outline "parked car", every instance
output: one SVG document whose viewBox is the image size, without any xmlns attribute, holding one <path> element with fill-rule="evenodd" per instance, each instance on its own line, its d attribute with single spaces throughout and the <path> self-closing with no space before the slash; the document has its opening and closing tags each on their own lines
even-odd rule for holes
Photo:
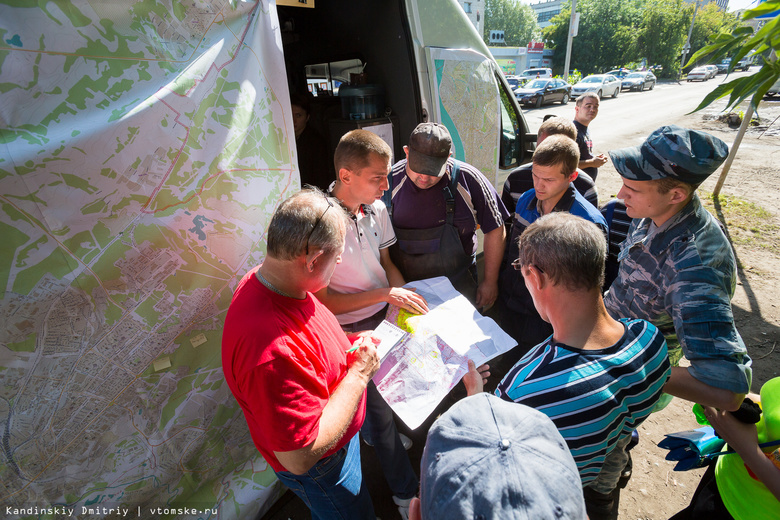
<svg viewBox="0 0 780 520">
<path fill-rule="evenodd" d="M 622 81 L 622 89 L 642 91 L 646 89 L 653 90 L 657 80 L 655 75 L 651 72 L 645 71 L 643 72 L 634 72 L 627 75 Z"/>
<path fill-rule="evenodd" d="M 505 77 L 505 78 L 507 82 L 513 91 L 521 86 L 522 86 L 525 81 L 522 80 L 516 76 L 512 75 L 508 76 Z"/>
<path fill-rule="evenodd" d="M 687 81 L 690 82 L 696 80 L 707 81 L 710 77 L 710 72 L 703 67 L 696 67 L 690 71 L 687 76 Z"/>
<path fill-rule="evenodd" d="M 709 70 L 710 78 L 714 78 L 717 74 L 718 70 L 716 65 L 708 64 L 710 65 L 705 65 L 703 66 L 708 72 Z"/>
<path fill-rule="evenodd" d="M 525 105 L 532 105 L 538 108 L 543 104 L 558 101 L 566 105 L 571 97 L 571 85 L 560 79 L 546 78 L 548 79 L 535 79 L 530 81 L 525 85 L 515 90 L 515 95 L 519 103 Z"/>
<path fill-rule="evenodd" d="M 606 72 L 605 74 L 611 74 L 618 78 L 622 80 L 624 77 L 633 72 L 629 69 L 625 68 L 619 68 L 621 69 L 617 69 Z"/>
<path fill-rule="evenodd" d="M 753 56 L 749 57 L 742 58 L 734 68 L 735 72 L 737 70 L 745 71 L 749 70 L 750 66 L 753 64 L 754 58 Z"/>
<path fill-rule="evenodd" d="M 572 87 L 572 98 L 575 98 L 587 92 L 593 92 L 597 94 L 600 99 L 608 96 L 617 97 L 621 90 L 621 82 L 613 74 L 599 74 L 588 76 Z"/>
<path fill-rule="evenodd" d="M 540 78 L 552 78 L 552 70 L 549 68 L 531 68 L 523 71 L 518 77 L 520 80 L 524 80 Z"/>
<path fill-rule="evenodd" d="M 768 97 L 769 96 L 780 96 L 780 80 L 779 78 L 767 92 Z"/>
<path fill-rule="evenodd" d="M 731 58 L 726 58 L 716 65 L 719 74 L 728 72 L 728 68 L 731 62 Z"/>
</svg>

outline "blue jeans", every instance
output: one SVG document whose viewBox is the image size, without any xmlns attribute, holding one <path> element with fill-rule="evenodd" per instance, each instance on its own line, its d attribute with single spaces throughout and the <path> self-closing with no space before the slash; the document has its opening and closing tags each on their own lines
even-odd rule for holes
<svg viewBox="0 0 780 520">
<path fill-rule="evenodd" d="M 313 520 L 349 520 L 356 519 L 375 520 L 376 517 L 368 490 L 362 476 L 358 435 L 356 435 L 341 450 L 321 460 L 304 475 L 296 475 L 286 471 L 275 472 L 279 480 L 301 498 L 311 511 Z"/>
</svg>

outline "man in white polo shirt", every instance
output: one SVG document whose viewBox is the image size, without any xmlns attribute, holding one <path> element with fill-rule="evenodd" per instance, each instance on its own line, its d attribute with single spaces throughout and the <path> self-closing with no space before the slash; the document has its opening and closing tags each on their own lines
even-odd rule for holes
<svg viewBox="0 0 780 520">
<path fill-rule="evenodd" d="M 342 262 L 337 265 L 329 285 L 315 294 L 336 316 L 343 329 L 350 335 L 373 329 L 383 320 L 389 303 L 415 313 L 426 313 L 428 309 L 425 299 L 416 293 L 401 287 L 405 282 L 400 272 L 391 260 L 388 248 L 397 241 L 386 207 L 380 198 L 388 186 L 387 175 L 390 169 L 391 149 L 380 137 L 366 130 L 354 130 L 342 136 L 334 155 L 334 162 L 337 178 L 330 188 L 331 195 L 339 200 L 352 220 L 347 229 Z M 366 420 L 360 433 L 375 449 L 395 502 L 404 518 L 410 501 L 416 494 L 419 484 L 395 425 L 392 412 L 373 384 L 368 383 Z"/>
</svg>

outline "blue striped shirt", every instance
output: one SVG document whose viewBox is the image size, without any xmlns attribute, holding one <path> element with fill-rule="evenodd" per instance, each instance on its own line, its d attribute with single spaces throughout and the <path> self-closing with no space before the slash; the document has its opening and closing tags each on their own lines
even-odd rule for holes
<svg viewBox="0 0 780 520">
<path fill-rule="evenodd" d="M 664 337 L 655 326 L 645 320 L 620 320 L 625 328 L 624 336 L 616 344 L 597 350 L 583 350 L 552 342 L 552 336 L 525 355 L 506 375 L 496 389 L 495 394 L 506 400 L 524 404 L 545 413 L 553 421 L 564 438 L 576 462 L 584 485 L 596 478 L 606 456 L 621 437 L 631 434 L 651 412 L 670 374 L 670 367 Z"/>
</svg>

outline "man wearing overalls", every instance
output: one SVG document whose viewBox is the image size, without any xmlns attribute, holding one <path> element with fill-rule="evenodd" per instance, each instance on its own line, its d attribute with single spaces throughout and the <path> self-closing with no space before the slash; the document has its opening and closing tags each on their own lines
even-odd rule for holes
<svg viewBox="0 0 780 520">
<path fill-rule="evenodd" d="M 450 157 L 452 141 L 448 130 L 443 125 L 435 123 L 422 123 L 416 127 L 404 149 L 407 157 L 394 165 L 392 171 L 391 216 L 397 239 L 397 244 L 391 247 L 391 257 L 407 282 L 439 276 L 447 276 L 455 288 L 479 308 L 489 308 L 498 296 L 498 275 L 505 244 L 505 228 L 503 223 L 509 214 L 492 184 L 475 167 Z M 484 235 L 484 277 L 477 283 L 475 256 L 477 248 L 476 229 L 481 229 Z"/>
</svg>

